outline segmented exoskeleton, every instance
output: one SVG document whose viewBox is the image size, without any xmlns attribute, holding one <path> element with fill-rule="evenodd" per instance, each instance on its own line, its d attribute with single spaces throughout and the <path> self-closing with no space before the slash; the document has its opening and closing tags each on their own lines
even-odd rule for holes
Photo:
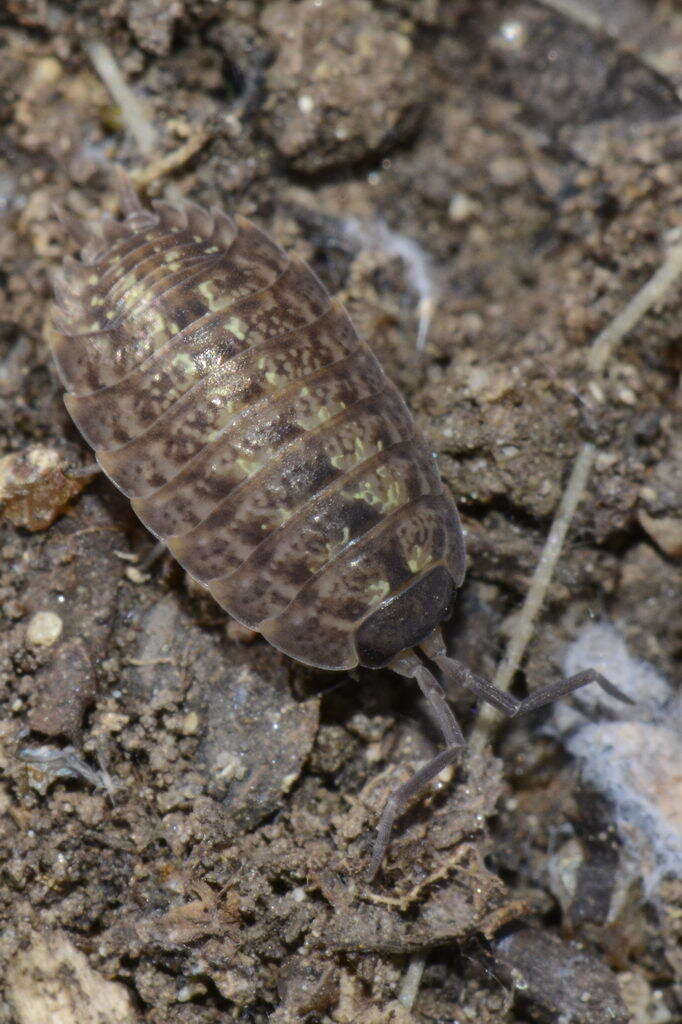
<svg viewBox="0 0 682 1024">
<path fill-rule="evenodd" d="M 589 681 L 614 689 L 593 671 L 545 688 L 518 702 L 447 657 L 438 627 L 447 616 L 465 571 L 464 543 L 456 509 L 443 488 L 433 456 L 418 435 L 408 409 L 343 309 L 306 265 L 284 253 L 267 235 L 242 218 L 210 213 L 193 204 L 142 206 L 124 175 L 118 185 L 126 218 L 103 220 L 96 238 L 70 217 L 63 218 L 81 244 L 83 261 L 67 260 L 54 285 L 60 308 L 53 354 L 67 392 L 65 404 L 105 472 L 130 499 L 138 516 L 230 614 L 300 662 L 328 669 L 387 666 L 418 681 L 440 721 L 447 747 L 388 802 L 369 870 L 372 877 L 383 858 L 393 820 L 404 804 L 462 752 L 464 739 L 434 675 L 415 650 L 418 645 L 444 673 L 510 714 L 531 710 Z"/>
</svg>

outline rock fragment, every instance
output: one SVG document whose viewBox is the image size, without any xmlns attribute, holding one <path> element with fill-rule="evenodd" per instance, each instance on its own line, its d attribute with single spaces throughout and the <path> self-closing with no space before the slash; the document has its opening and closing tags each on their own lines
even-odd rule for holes
<svg viewBox="0 0 682 1024">
<path fill-rule="evenodd" d="M 551 1019 L 566 1024 L 626 1024 L 631 1019 L 621 997 L 615 974 L 601 961 L 576 943 L 564 942 L 546 931 L 526 928 L 511 935 L 496 943 L 496 963 L 506 968 L 518 993 L 536 1009 L 551 1015 Z"/>
<path fill-rule="evenodd" d="M 277 47 L 277 57 L 267 73 L 266 129 L 280 153 L 298 169 L 309 173 L 359 160 L 392 147 L 416 129 L 419 113 L 426 99 L 425 76 L 420 71 L 420 59 L 398 19 L 364 0 L 329 0 L 322 5 L 315 0 L 293 3 L 277 1 L 266 6 L 261 22 Z"/>
<path fill-rule="evenodd" d="M 70 502 L 99 471 L 93 463 L 92 472 L 71 469 L 62 453 L 55 449 L 39 445 L 34 445 L 22 451 L 9 454 L 0 459 L 0 510 L 9 521 L 32 532 L 47 529 L 65 510 Z"/>
<path fill-rule="evenodd" d="M 48 1021 L 52 1024 L 134 1024 L 138 1018 L 127 990 L 119 983 L 109 981 L 90 967 L 86 958 L 60 931 L 43 934 L 33 932 L 28 947 L 19 950 L 9 963 L 6 979 L 6 997 L 13 1012 L 16 1024 L 35 1024 Z"/>
</svg>

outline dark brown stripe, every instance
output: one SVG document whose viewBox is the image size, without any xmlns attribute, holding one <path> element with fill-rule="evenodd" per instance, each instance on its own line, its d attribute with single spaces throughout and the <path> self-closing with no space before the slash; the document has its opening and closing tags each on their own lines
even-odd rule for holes
<svg viewBox="0 0 682 1024">
<path fill-rule="evenodd" d="M 214 597 L 224 606 L 237 609 L 241 620 L 255 628 L 263 620 L 283 613 L 305 585 L 348 553 L 354 545 L 397 517 L 402 511 L 421 498 L 438 492 L 440 479 L 420 474 L 417 462 L 411 459 L 410 447 L 402 446 L 376 456 L 319 493 L 280 528 L 274 531 L 228 576 L 210 581 L 208 585 Z M 404 455 L 398 466 L 405 482 L 405 501 L 386 515 L 369 502 L 346 497 L 356 481 L 371 481 L 373 472 L 386 465 L 387 456 Z"/>
</svg>

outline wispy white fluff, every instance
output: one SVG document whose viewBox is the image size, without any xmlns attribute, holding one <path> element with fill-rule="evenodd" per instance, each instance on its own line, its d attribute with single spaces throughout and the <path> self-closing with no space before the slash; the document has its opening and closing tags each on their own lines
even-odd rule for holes
<svg viewBox="0 0 682 1024">
<path fill-rule="evenodd" d="M 612 805 L 618 832 L 631 861 L 644 880 L 646 891 L 651 894 L 664 876 L 682 877 L 682 714 L 669 685 L 651 665 L 631 656 L 622 638 L 612 625 L 603 623 L 586 625 L 566 653 L 564 665 L 567 676 L 589 667 L 595 667 L 638 703 L 633 707 L 624 706 L 593 685 L 580 692 L 580 702 L 586 713 L 564 705 L 556 705 L 554 712 L 554 726 L 569 751 L 580 760 L 584 776 Z"/>
<path fill-rule="evenodd" d="M 419 297 L 418 310 L 419 320 L 416 347 L 418 351 L 424 348 L 428 334 L 428 330 L 440 290 L 438 286 L 431 258 L 414 240 L 389 228 L 382 220 L 361 220 L 354 217 L 346 217 L 343 222 L 343 231 L 349 239 L 366 247 L 373 248 L 399 258 L 405 263 L 407 281 Z"/>
</svg>

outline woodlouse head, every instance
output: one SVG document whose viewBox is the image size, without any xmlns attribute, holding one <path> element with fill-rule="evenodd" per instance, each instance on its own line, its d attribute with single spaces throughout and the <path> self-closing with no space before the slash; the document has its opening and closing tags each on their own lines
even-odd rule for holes
<svg viewBox="0 0 682 1024">
<path fill-rule="evenodd" d="M 455 582 L 445 567 L 439 566 L 384 604 L 363 622 L 356 635 L 356 644 L 360 664 L 366 667 L 377 668 L 387 665 L 404 650 L 418 645 L 434 632 L 440 623 L 450 617 L 455 591 Z"/>
</svg>

